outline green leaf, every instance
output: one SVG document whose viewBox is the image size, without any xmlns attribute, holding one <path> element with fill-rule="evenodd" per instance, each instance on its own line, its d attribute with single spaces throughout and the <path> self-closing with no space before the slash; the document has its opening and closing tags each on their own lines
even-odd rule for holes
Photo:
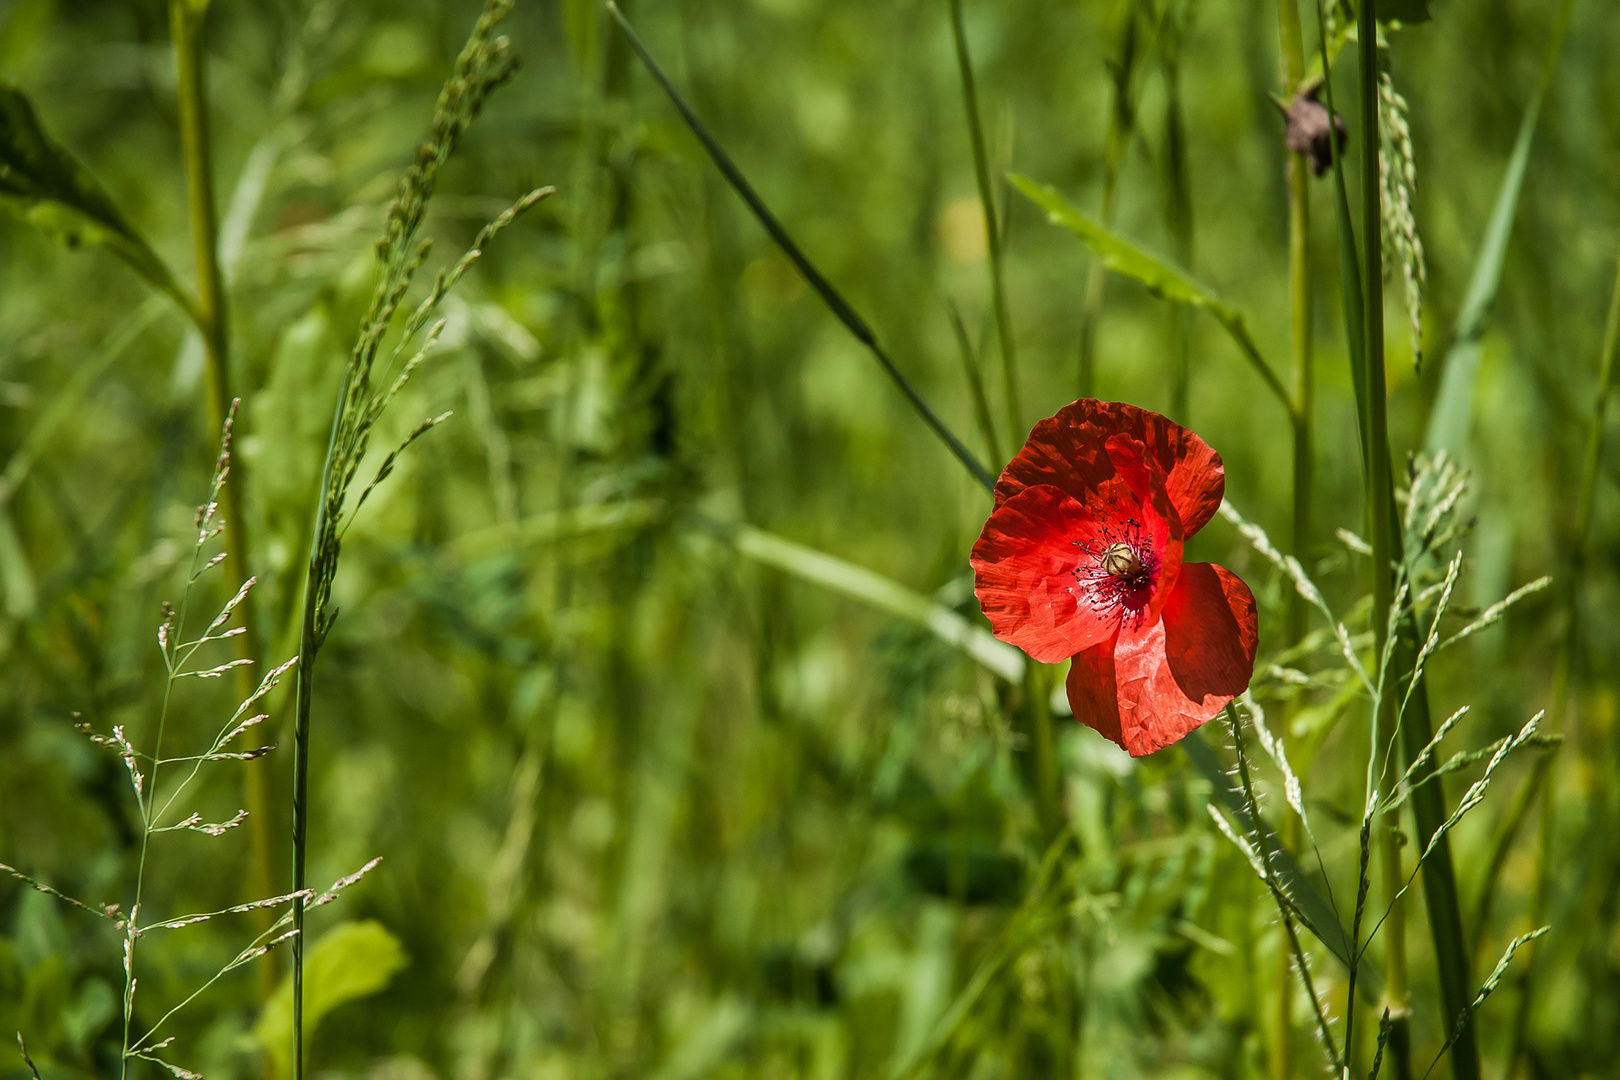
<svg viewBox="0 0 1620 1080">
<path fill-rule="evenodd" d="M 408 960 L 398 939 L 379 922 L 370 920 L 340 923 L 314 942 L 306 957 L 304 973 L 304 1028 L 307 1042 L 323 1017 L 338 1006 L 373 995 L 383 989 Z M 289 973 L 264 1006 L 253 1033 L 260 1045 L 276 1060 L 279 1075 L 288 1076 L 292 1030 L 292 980 Z"/>
<path fill-rule="evenodd" d="M 1009 182 L 1046 212 L 1050 222 L 1075 232 L 1102 260 L 1106 269 L 1139 282 L 1157 296 L 1209 312 L 1228 333 L 1284 407 L 1291 410 L 1291 400 L 1286 389 L 1261 356 L 1240 313 L 1223 301 L 1214 289 L 1196 280 L 1187 272 L 1115 234 L 1076 208 L 1057 189 L 1017 174 L 1009 174 Z"/>
<path fill-rule="evenodd" d="M 1238 313 L 1222 302 L 1213 289 L 1198 282 L 1187 273 L 1118 236 L 1083 213 L 1054 188 L 1014 173 L 1008 179 L 1022 193 L 1047 213 L 1049 221 L 1076 233 L 1100 256 L 1109 270 L 1137 281 L 1159 296 L 1210 311 L 1218 319 L 1242 320 Z"/>
<path fill-rule="evenodd" d="M 16 88 L 0 82 L 0 203 L 71 249 L 91 244 L 107 247 L 153 285 L 173 297 L 191 314 L 193 305 L 157 254 L 118 208 L 101 184 L 64 148 L 45 132 L 29 99 Z"/>
</svg>

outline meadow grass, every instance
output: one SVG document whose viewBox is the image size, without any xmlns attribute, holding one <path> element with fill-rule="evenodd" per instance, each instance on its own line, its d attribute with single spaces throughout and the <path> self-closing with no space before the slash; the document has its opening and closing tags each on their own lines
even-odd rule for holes
<svg viewBox="0 0 1620 1080">
<path fill-rule="evenodd" d="M 1488 13 L 1405 0 L 1393 25 L 1348 2 L 1265 9 L 1138 0 L 1096 5 L 622 5 L 298 5 L 274 11 L 170 0 L 166 17 L 20 1 L 0 13 L 0 196 L 22 216 L 2 226 L 0 634 L 10 724 L 0 725 L 0 859 L 19 884 L 0 893 L 0 1009 L 39 1080 L 166 1069 L 181 1077 L 831 1076 L 1610 1075 L 1613 1063 L 1613 697 L 1613 480 L 1604 434 L 1620 308 L 1598 99 L 1614 29 L 1594 10 L 1507 3 Z M 1249 693 L 1177 748 L 1130 760 L 1068 717 L 1062 675 L 989 636 L 964 565 L 998 468 L 1028 428 L 1073 397 L 1077 353 L 1083 388 L 1164 411 L 1204 434 L 1226 459 L 1228 503 L 1188 553 L 1240 571 L 1261 603 L 1261 655 Z M 1349 121 L 1318 179 L 1276 112 L 1306 92 Z M 228 485 L 221 455 L 192 548 L 181 543 L 211 432 L 235 432 Z M 174 581 L 186 596 L 154 657 L 150 614 Z M 467 254 L 427 279 L 429 236 Z M 236 750 L 248 701 L 268 750 Z M 224 621 L 186 638 L 187 612 L 223 609 Z M 222 221 L 215 176 L 240 176 Z M 110 746 L 73 741 L 72 713 Z"/>
</svg>

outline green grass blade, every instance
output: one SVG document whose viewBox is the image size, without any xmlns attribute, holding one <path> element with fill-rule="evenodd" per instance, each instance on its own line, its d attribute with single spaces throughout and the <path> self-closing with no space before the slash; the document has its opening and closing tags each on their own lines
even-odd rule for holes
<svg viewBox="0 0 1620 1080">
<path fill-rule="evenodd" d="M 836 317 L 874 356 L 921 417 L 987 491 L 994 488 L 995 478 L 962 443 L 897 367 L 879 343 L 873 330 L 807 257 L 661 68 L 617 6 L 611 0 L 605 5 L 631 45 L 728 182 L 748 206 L 761 225 L 784 252 Z"/>
<path fill-rule="evenodd" d="M 1367 477 L 1368 436 L 1365 423 L 1368 412 L 1366 397 L 1364 322 L 1364 304 L 1357 244 L 1351 217 L 1341 148 L 1337 139 L 1330 138 L 1334 193 L 1334 207 L 1341 286 L 1341 296 L 1353 385 L 1356 399 L 1364 485 Z M 1319 31 L 1321 35 L 1319 56 L 1323 74 L 1325 94 L 1330 117 L 1338 115 L 1334 99 L 1325 17 L 1319 0 L 1317 10 Z"/>
<path fill-rule="evenodd" d="M 1241 314 L 1221 299 L 1214 289 L 1196 280 L 1187 272 L 1123 238 L 1084 214 L 1056 189 L 1016 173 L 1008 178 L 1013 185 L 1046 213 L 1050 221 L 1075 233 L 1100 257 L 1108 270 L 1136 281 L 1163 298 L 1208 312 L 1229 334 L 1267 386 L 1292 415 L 1292 401 L 1285 387 L 1258 351 Z"/>
<path fill-rule="evenodd" d="M 15 211 L 20 218 L 70 247 L 96 243 L 115 253 L 149 283 L 174 299 L 194 322 L 199 318 L 196 304 L 141 233 L 131 223 L 97 179 L 70 153 L 45 131 L 31 102 L 20 90 L 0 82 L 0 203 Z"/>
<path fill-rule="evenodd" d="M 1499 285 L 1540 110 L 1556 70 L 1573 11 L 1573 0 L 1565 0 L 1561 5 L 1538 85 L 1527 104 L 1454 330 L 1454 342 L 1444 361 L 1441 385 L 1429 419 L 1423 446 L 1430 454 L 1443 449 L 1456 457 L 1465 450 L 1470 435 L 1475 388 L 1482 355 L 1480 339 Z"/>
<path fill-rule="evenodd" d="M 740 555 L 921 625 L 1007 682 L 1017 683 L 1023 676 L 1027 661 L 1019 650 L 1000 641 L 960 615 L 897 582 L 875 572 L 751 526 L 742 525 L 728 536 Z"/>
<path fill-rule="evenodd" d="M 1312 923 L 1312 930 L 1348 971 L 1351 965 L 1351 939 L 1334 907 L 1322 894 L 1294 857 L 1286 849 L 1276 846 L 1271 851 L 1273 869 L 1297 907 Z M 1259 835 L 1240 795 L 1232 789 L 1231 777 L 1227 775 L 1209 742 L 1201 732 L 1196 732 L 1180 743 L 1193 764 L 1210 784 L 1213 794 L 1241 828 L 1255 835 Z M 1358 964 L 1357 982 L 1375 996 L 1382 993 L 1383 981 L 1375 966 L 1363 955 Z"/>
</svg>

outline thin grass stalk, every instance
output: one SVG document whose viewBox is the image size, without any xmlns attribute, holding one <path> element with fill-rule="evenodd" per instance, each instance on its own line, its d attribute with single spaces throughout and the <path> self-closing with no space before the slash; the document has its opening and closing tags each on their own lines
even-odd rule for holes
<svg viewBox="0 0 1620 1080">
<path fill-rule="evenodd" d="M 789 258 L 826 305 L 857 340 L 868 349 L 925 423 L 988 492 L 994 489 L 995 477 L 967 448 L 902 373 L 879 342 L 874 331 L 803 252 L 662 69 L 616 4 L 609 0 L 606 7 L 632 47 L 730 185 L 745 202 L 756 219 Z"/>
<path fill-rule="evenodd" d="M 336 399 L 322 473 L 304 590 L 294 708 L 293 873 L 293 892 L 298 895 L 293 901 L 292 1018 L 293 1050 L 292 1068 L 294 1080 L 302 1080 L 304 1068 L 303 1023 L 304 985 L 304 932 L 305 902 L 301 892 L 305 889 L 307 856 L 309 735 L 314 671 L 318 650 L 318 607 L 323 541 L 329 530 L 329 501 L 325 496 L 332 482 L 344 405 L 349 396 L 352 369 L 346 365 Z"/>
<path fill-rule="evenodd" d="M 1601 350 L 1593 416 L 1588 430 L 1573 533 L 1561 601 L 1562 618 L 1547 725 L 1548 733 L 1558 734 L 1567 705 L 1579 627 L 1579 589 L 1584 573 L 1596 486 L 1604 443 L 1607 402 L 1613 388 L 1615 354 L 1620 343 L 1620 267 L 1617 267 Z M 1503 834 L 1493 849 L 1476 920 L 1476 941 L 1483 937 L 1495 884 L 1514 835 L 1551 771 L 1556 759 L 1556 746 L 1539 756 L 1517 799 Z M 1551 900 L 1552 881 L 1550 852 L 1556 837 L 1556 788 L 1547 789 L 1541 808 L 1541 824 L 1532 896 L 1530 925 L 1544 925 Z M 1520 993 L 1515 1012 L 1508 1063 L 1510 1076 L 1517 1068 L 1526 1051 L 1529 1010 L 1534 999 L 1533 986 L 1545 948 L 1535 945 L 1519 976 Z"/>
<path fill-rule="evenodd" d="M 1139 47 L 1137 0 L 1122 0 L 1125 11 L 1119 60 L 1113 67 L 1114 89 L 1104 147 L 1100 220 L 1105 228 L 1111 228 L 1115 214 L 1119 173 L 1135 127 L 1135 104 L 1133 90 Z M 1086 285 L 1078 354 L 1078 393 L 1081 398 L 1095 396 L 1096 340 L 1103 312 L 1108 271 L 1101 256 L 1094 256 Z"/>
<path fill-rule="evenodd" d="M 1309 170 L 1303 153 L 1287 153 L 1286 176 L 1288 195 L 1290 329 L 1290 391 L 1293 473 L 1291 546 L 1293 556 L 1303 565 L 1309 540 L 1312 485 L 1312 418 L 1314 391 L 1312 334 L 1313 302 L 1309 258 Z M 1297 0 L 1277 0 L 1284 97 L 1293 99 L 1305 77 L 1303 34 Z M 1292 1025 L 1289 1007 L 1287 960 L 1282 957 L 1278 969 L 1279 1001 L 1274 1019 L 1272 1071 L 1273 1080 L 1288 1080 L 1292 1066 Z M 1298 589 L 1290 590 L 1286 621 L 1287 642 L 1298 644 L 1307 633 L 1310 605 Z M 1295 821 L 1288 817 L 1285 824 L 1285 842 L 1297 842 Z M 1345 1058 L 1352 1054 L 1347 1020 Z M 1285 739 L 1289 725 L 1285 723 L 1278 737 Z"/>
<path fill-rule="evenodd" d="M 964 372 L 974 404 L 975 416 L 988 455 L 994 461 L 1006 461 L 998 440 L 987 395 L 984 387 L 980 361 L 960 312 L 954 304 L 947 304 L 948 313 L 964 368 Z"/>
<path fill-rule="evenodd" d="M 1167 196 L 1166 216 L 1176 259 L 1190 273 L 1194 269 L 1194 226 L 1190 171 L 1180 77 L 1181 45 L 1190 8 L 1187 4 L 1170 4 L 1164 13 L 1159 54 L 1165 94 L 1164 114 L 1165 148 L 1163 156 Z M 1171 373 L 1170 416 L 1182 424 L 1190 424 L 1191 334 L 1193 311 L 1178 308 L 1169 320 Z"/>
<path fill-rule="evenodd" d="M 995 203 L 995 196 L 963 14 L 962 0 L 950 0 L 951 24 L 987 244 L 989 282 L 1001 361 L 1002 387 L 1008 434 L 1014 446 L 1026 428 L 1021 417 L 1016 348 L 1006 304 L 1003 265 L 1003 233 Z M 1037 815 L 1048 843 L 1055 838 L 1062 827 L 1056 757 L 1050 706 L 1050 678 L 1044 665 L 1026 664 L 1019 713 L 1034 750 L 1032 785 L 1035 791 Z M 981 418 L 994 460 L 1002 461 L 986 416 Z M 976 399 L 983 400 L 982 389 L 974 376 Z M 960 328 L 965 361 L 968 357 L 966 336 Z M 976 365 L 969 369 L 976 376 Z"/>
<path fill-rule="evenodd" d="M 1020 411 L 1017 355 L 1006 304 L 1003 265 L 1003 233 L 995 204 L 995 194 L 983 132 L 975 79 L 964 26 L 962 0 L 950 0 L 951 22 L 974 163 L 976 181 L 986 230 L 989 275 L 994 319 L 1002 363 L 1001 369 L 1009 436 L 1014 441 L 1025 430 Z"/>
<path fill-rule="evenodd" d="M 218 221 L 207 112 L 205 57 L 202 36 L 206 10 L 184 0 L 170 0 L 170 19 L 177 77 L 177 105 L 197 287 L 195 320 L 204 344 L 209 421 L 213 430 L 222 429 L 235 398 L 230 371 L 228 303 L 219 255 Z M 273 892 L 271 825 L 265 774 L 268 762 L 243 762 L 244 800 L 247 804 L 252 895 L 265 896 Z M 248 473 L 239 454 L 232 466 L 236 477 L 223 491 L 227 580 L 245 581 L 251 576 L 249 530 L 242 504 Z M 261 656 L 255 599 L 251 592 L 241 603 L 241 624 L 246 631 L 237 642 L 238 657 L 258 662 Z M 260 998 L 267 999 L 276 983 L 276 959 L 267 952 L 258 966 Z M 246 698 L 257 686 L 251 667 L 245 665 L 236 671 L 238 698 Z M 273 916 L 268 910 L 254 913 L 261 930 L 269 928 Z"/>
</svg>

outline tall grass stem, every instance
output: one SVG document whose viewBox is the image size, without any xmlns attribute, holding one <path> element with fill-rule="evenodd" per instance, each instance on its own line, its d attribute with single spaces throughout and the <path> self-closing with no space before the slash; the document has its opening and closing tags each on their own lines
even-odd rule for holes
<svg viewBox="0 0 1620 1080">
<path fill-rule="evenodd" d="M 221 430 L 235 400 L 230 367 L 228 303 L 219 252 L 219 228 L 207 111 L 206 60 L 203 37 L 206 8 L 181 0 L 170 0 L 170 26 L 176 66 L 178 115 L 197 288 L 195 319 L 205 350 L 208 414 L 212 430 Z M 245 761 L 243 772 L 248 819 L 252 895 L 269 896 L 273 891 L 271 825 L 265 773 L 269 762 Z M 227 580 L 244 581 L 251 577 L 249 528 L 243 506 L 248 477 L 240 454 L 232 465 L 236 477 L 223 490 Z M 250 592 L 240 603 L 241 623 L 246 632 L 238 640 L 238 656 L 258 663 L 262 658 L 254 595 Z M 267 998 L 274 989 L 276 977 L 274 956 L 267 952 L 258 964 L 260 997 Z M 244 699 L 253 693 L 257 680 L 250 665 L 236 669 L 237 696 Z M 269 927 L 274 914 L 266 908 L 253 916 L 261 930 Z"/>
<path fill-rule="evenodd" d="M 962 0 L 950 0 L 952 28 L 974 163 L 976 180 L 986 232 L 989 276 L 994 316 L 1002 364 L 1001 369 L 1009 436 L 1014 442 L 1025 430 L 1020 411 L 1017 354 L 1006 302 L 1003 263 L 1004 234 L 999 224 L 994 187 L 982 125 L 975 78 L 964 25 Z"/>
</svg>

